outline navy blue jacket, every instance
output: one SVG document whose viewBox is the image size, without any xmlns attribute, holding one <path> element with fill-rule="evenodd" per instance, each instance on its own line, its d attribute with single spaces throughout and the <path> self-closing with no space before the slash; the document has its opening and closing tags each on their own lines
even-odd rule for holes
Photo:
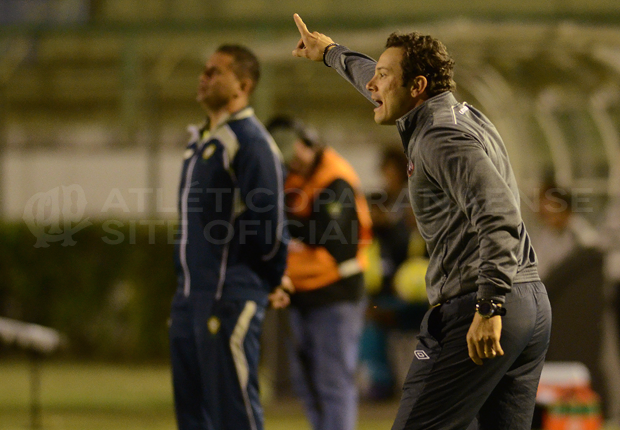
<svg viewBox="0 0 620 430">
<path fill-rule="evenodd" d="M 279 152 L 272 138 L 255 116 L 252 108 L 248 107 L 228 117 L 210 133 L 207 127 L 196 131 L 185 153 L 179 192 L 179 215 L 178 238 L 175 248 L 175 256 L 178 279 L 178 292 L 187 297 L 193 293 L 212 295 L 214 299 L 244 299 L 266 304 L 268 295 L 280 282 L 286 266 L 287 238 L 283 208 L 283 171 Z"/>
</svg>

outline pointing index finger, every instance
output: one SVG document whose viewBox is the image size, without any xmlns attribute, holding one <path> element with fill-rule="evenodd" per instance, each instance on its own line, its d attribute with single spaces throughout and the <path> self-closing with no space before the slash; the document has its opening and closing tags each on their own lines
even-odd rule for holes
<svg viewBox="0 0 620 430">
<path fill-rule="evenodd" d="M 306 25 L 301 18 L 296 12 L 294 15 L 294 20 L 299 31 L 302 37 L 306 36 L 310 34 Z"/>
</svg>

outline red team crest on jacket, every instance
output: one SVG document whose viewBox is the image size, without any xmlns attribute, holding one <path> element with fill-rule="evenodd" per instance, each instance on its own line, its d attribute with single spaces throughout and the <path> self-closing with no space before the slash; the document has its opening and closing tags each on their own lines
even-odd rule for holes
<svg viewBox="0 0 620 430">
<path fill-rule="evenodd" d="M 411 177 L 414 171 L 414 165 L 413 161 L 409 160 L 408 162 L 407 169 L 407 173 L 408 177 Z"/>
</svg>

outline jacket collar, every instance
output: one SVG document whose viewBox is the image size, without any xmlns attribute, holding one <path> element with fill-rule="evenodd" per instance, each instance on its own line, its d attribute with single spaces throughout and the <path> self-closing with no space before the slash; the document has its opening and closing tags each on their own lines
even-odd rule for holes
<svg viewBox="0 0 620 430">
<path fill-rule="evenodd" d="M 201 140 L 204 141 L 208 140 L 209 137 L 223 126 L 231 122 L 248 118 L 254 116 L 254 110 L 251 106 L 247 106 L 238 111 L 225 116 L 220 120 L 212 132 L 209 132 L 210 126 L 210 121 L 208 117 L 203 125 L 200 129 Z"/>
<path fill-rule="evenodd" d="M 397 120 L 396 123 L 405 151 L 407 150 L 409 143 L 415 131 L 419 125 L 424 123 L 427 118 L 432 115 L 433 111 L 437 109 L 437 106 L 444 104 L 452 105 L 456 103 L 454 96 L 451 91 L 446 91 L 430 98 L 419 105 Z"/>
</svg>

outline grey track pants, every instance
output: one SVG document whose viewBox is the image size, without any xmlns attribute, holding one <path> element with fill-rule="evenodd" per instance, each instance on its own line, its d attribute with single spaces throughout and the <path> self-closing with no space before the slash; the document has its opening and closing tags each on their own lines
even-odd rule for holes
<svg viewBox="0 0 620 430">
<path fill-rule="evenodd" d="M 544 285 L 540 282 L 515 284 L 506 298 L 507 315 L 502 318 L 502 333 L 500 342 L 505 355 L 497 358 L 486 360 L 482 366 L 475 365 L 469 358 L 466 337 L 474 314 L 476 293 L 467 294 L 448 301 L 428 311 L 422 323 L 419 341 L 412 364 L 403 387 L 402 398 L 392 430 L 437 429 L 530 430 L 538 384 L 548 346 L 551 326 L 551 309 Z"/>
</svg>

